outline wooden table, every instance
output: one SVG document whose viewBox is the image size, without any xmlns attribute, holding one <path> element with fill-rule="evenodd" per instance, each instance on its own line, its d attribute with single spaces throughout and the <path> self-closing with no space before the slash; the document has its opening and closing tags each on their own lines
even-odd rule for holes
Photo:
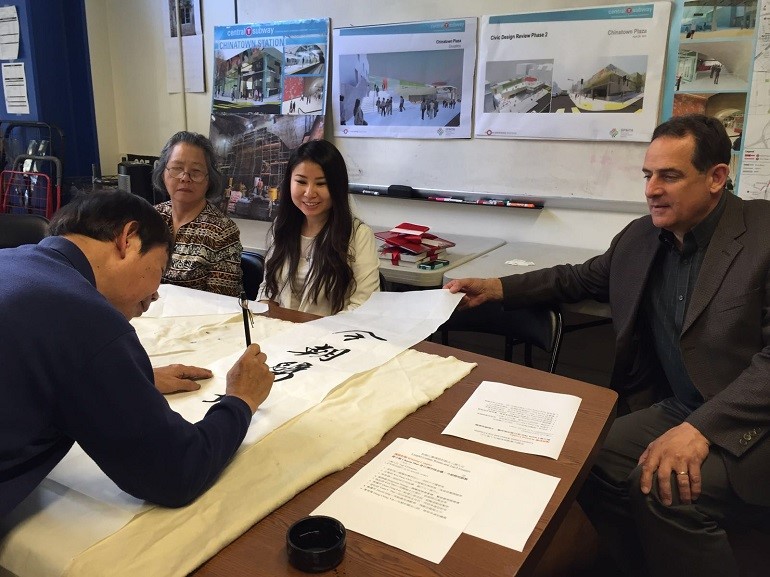
<svg viewBox="0 0 770 577">
<path fill-rule="evenodd" d="M 286 531 L 293 522 L 307 515 L 395 439 L 414 437 L 430 442 L 478 454 L 559 477 L 561 481 L 523 551 L 517 552 L 463 533 L 440 564 L 435 564 L 355 532 L 348 531 L 346 555 L 341 564 L 327 575 L 358 577 L 393 576 L 506 577 L 531 575 L 580 488 L 612 421 L 617 395 L 613 391 L 578 381 L 429 342 L 423 342 L 413 348 L 424 352 L 445 356 L 451 355 L 479 365 L 470 374 L 433 401 L 406 418 L 385 435 L 380 443 L 352 465 L 317 482 L 274 511 L 193 573 L 198 577 L 264 576 L 269 577 L 306 575 L 288 564 L 285 546 Z M 497 448 L 440 433 L 480 383 L 485 380 L 497 381 L 549 391 L 573 394 L 582 397 L 580 408 L 559 459 L 555 460 Z M 271 307 L 268 316 L 299 322 L 313 319 L 312 315 Z"/>
</svg>

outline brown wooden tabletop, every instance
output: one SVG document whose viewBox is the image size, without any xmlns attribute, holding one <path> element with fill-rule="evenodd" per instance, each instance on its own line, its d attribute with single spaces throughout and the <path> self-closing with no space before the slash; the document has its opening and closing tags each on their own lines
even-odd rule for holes
<svg viewBox="0 0 770 577">
<path fill-rule="evenodd" d="M 415 437 L 426 441 L 477 454 L 558 477 L 562 479 L 522 552 L 515 551 L 463 533 L 440 564 L 435 564 L 355 532 L 348 530 L 346 555 L 338 567 L 323 574 L 341 577 L 416 576 L 469 577 L 526 576 L 532 573 L 581 486 L 612 421 L 617 395 L 608 389 L 491 358 L 425 341 L 415 346 L 416 350 L 443 356 L 450 356 L 479 365 L 468 375 L 437 398 L 404 419 L 386 434 L 378 445 L 347 468 L 322 479 L 300 493 L 259 522 L 193 573 L 196 577 L 297 576 L 305 575 L 288 564 L 285 543 L 286 531 L 293 522 L 306 516 L 395 439 Z M 554 392 L 567 393 L 582 397 L 581 405 L 558 460 L 502 449 L 440 433 L 481 382 L 486 380 Z M 310 320 L 314 316 L 272 307 L 266 316 L 299 322 Z"/>
</svg>

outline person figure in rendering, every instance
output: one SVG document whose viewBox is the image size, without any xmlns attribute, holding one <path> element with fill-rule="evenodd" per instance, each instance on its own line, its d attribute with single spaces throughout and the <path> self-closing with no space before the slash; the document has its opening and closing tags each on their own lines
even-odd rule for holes
<svg viewBox="0 0 770 577">
<path fill-rule="evenodd" d="M 593 299 L 610 303 L 616 338 L 615 364 L 610 385 L 620 393 L 620 416 L 615 420 L 578 501 L 597 530 L 602 543 L 624 575 L 659 577 L 738 577 L 739 569 L 726 532 L 734 527 L 755 526 L 770 530 L 770 329 L 770 244 L 767 237 L 770 201 L 744 200 L 726 192 L 732 144 L 720 120 L 700 114 L 672 118 L 656 128 L 642 165 L 649 215 L 632 221 L 613 240 L 607 252 L 579 265 L 565 265 L 497 279 L 463 279 L 450 281 L 445 288 L 466 293 L 463 302 L 470 307 L 491 300 L 502 301 L 506 309 L 546 302 L 572 302 Z"/>
<path fill-rule="evenodd" d="M 356 98 L 354 105 L 353 113 L 354 119 L 354 125 L 368 125 L 364 118 L 363 109 L 362 111 L 360 99 Z"/>
</svg>

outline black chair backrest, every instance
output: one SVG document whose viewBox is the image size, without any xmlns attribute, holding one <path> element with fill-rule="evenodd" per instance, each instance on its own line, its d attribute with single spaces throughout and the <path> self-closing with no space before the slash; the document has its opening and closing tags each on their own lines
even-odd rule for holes
<svg viewBox="0 0 770 577">
<path fill-rule="evenodd" d="M 243 283 L 244 291 L 248 300 L 256 300 L 259 287 L 262 282 L 264 273 L 264 257 L 256 252 L 243 251 L 241 255 L 241 266 L 243 274 Z"/>
<path fill-rule="evenodd" d="M 48 235 L 48 220 L 43 216 L 31 214 L 0 213 L 0 248 L 13 248 L 25 244 L 36 244 Z"/>
<path fill-rule="evenodd" d="M 560 309 L 555 306 L 540 305 L 505 311 L 500 303 L 489 302 L 470 309 L 456 310 L 440 328 L 443 343 L 448 344 L 448 331 L 466 331 L 493 334 L 504 336 L 506 340 L 505 359 L 511 361 L 511 348 L 517 344 L 525 343 L 525 363 L 531 367 L 531 346 L 536 346 L 551 355 L 548 371 L 554 373 L 562 337 L 563 325 Z"/>
</svg>

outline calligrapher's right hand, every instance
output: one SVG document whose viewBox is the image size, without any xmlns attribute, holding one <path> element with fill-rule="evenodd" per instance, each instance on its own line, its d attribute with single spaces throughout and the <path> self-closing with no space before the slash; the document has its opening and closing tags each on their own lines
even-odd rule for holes
<svg viewBox="0 0 770 577">
<path fill-rule="evenodd" d="M 251 344 L 228 372 L 227 375 L 226 394 L 238 397 L 245 401 L 250 406 L 253 415 L 259 406 L 267 397 L 271 389 L 275 377 L 266 363 L 267 357 L 257 344 Z"/>
</svg>

